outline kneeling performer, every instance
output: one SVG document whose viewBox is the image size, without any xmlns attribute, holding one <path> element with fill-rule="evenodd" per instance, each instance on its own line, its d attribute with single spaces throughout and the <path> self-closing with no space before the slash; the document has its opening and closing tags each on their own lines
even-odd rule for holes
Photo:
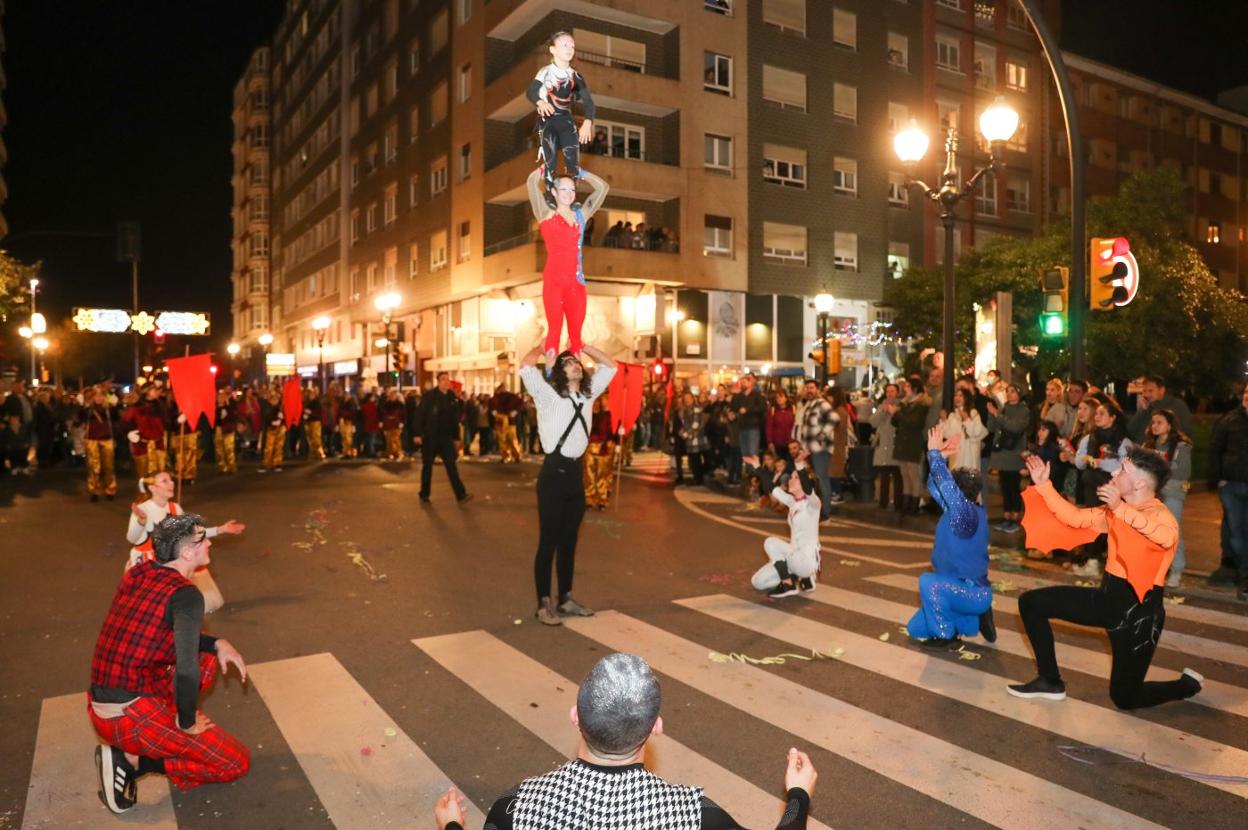
<svg viewBox="0 0 1248 830">
<path fill-rule="evenodd" d="M 815 590 L 815 579 L 820 566 L 819 524 L 821 508 L 817 482 L 806 462 L 806 453 L 796 463 L 795 471 L 782 478 L 782 483 L 771 491 L 771 497 L 788 509 L 788 520 L 791 532 L 789 542 L 777 537 L 767 537 L 764 542 L 764 551 L 769 561 L 752 576 L 752 584 L 754 588 L 776 598 Z"/>
</svg>

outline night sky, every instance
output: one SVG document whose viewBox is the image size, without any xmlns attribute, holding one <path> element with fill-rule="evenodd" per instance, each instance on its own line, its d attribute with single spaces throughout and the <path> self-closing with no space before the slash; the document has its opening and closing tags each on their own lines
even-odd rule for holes
<svg viewBox="0 0 1248 830">
<path fill-rule="evenodd" d="M 233 87 L 251 51 L 271 34 L 281 17 L 284 0 L 127 0 L 120 2 L 31 0 L 7 3 L 5 66 L 9 85 L 3 96 L 10 117 L 6 126 L 9 238 L 1 244 L 19 258 L 46 262 L 40 304 L 52 325 L 74 305 L 129 307 L 129 267 L 115 262 L 112 240 L 32 235 L 44 231 L 111 232 L 117 220 L 134 219 L 143 225 L 141 304 L 146 309 L 209 310 L 222 340 L 229 336 L 231 113 Z M 1248 1 L 1230 0 L 1064 0 L 1063 48 L 1208 98 L 1231 86 L 1248 83 Z"/>
</svg>

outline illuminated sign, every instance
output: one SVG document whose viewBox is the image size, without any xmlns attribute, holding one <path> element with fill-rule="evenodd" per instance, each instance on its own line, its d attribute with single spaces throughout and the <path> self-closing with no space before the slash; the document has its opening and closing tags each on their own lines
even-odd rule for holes
<svg viewBox="0 0 1248 830">
<path fill-rule="evenodd" d="M 207 335 L 210 331 L 210 317 L 207 313 L 195 312 L 159 311 L 154 315 L 142 310 L 134 314 L 122 309 L 108 309 L 76 308 L 72 320 L 79 331 L 118 333 L 132 331 L 140 335 L 146 335 L 158 330 L 165 334 L 186 335 Z"/>
<path fill-rule="evenodd" d="M 349 360 L 345 361 L 338 361 L 333 364 L 333 370 L 335 375 L 351 375 L 358 374 L 359 370 L 359 364 L 358 360 Z"/>
<path fill-rule="evenodd" d="M 294 353 L 270 353 L 266 355 L 266 366 L 268 374 L 277 376 L 284 375 L 295 375 L 296 361 Z"/>
<path fill-rule="evenodd" d="M 318 373 L 318 366 L 301 366 L 296 370 L 301 377 L 307 377 L 316 376 Z"/>
</svg>

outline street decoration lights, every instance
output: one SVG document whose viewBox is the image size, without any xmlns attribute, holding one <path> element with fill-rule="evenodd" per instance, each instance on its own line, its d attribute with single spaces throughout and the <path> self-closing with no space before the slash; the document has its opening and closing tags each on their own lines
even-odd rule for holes
<svg viewBox="0 0 1248 830">
<path fill-rule="evenodd" d="M 914 174 L 918 164 L 926 154 L 929 144 L 927 136 L 914 120 L 894 137 L 894 150 L 905 168 L 908 186 L 916 187 L 930 200 L 939 205 L 939 215 L 945 230 L 944 281 L 942 316 L 942 349 L 945 362 L 942 388 L 943 406 L 949 407 L 952 399 L 955 367 L 954 348 L 955 293 L 954 254 L 955 209 L 962 199 L 973 192 L 980 179 L 987 174 L 997 175 L 1004 164 L 1003 153 L 1004 145 L 1018 128 L 1019 114 L 1000 97 L 981 114 L 979 122 L 980 131 L 990 148 L 990 166 L 976 170 L 966 183 L 959 186 L 959 170 L 957 158 L 958 137 L 955 123 L 947 124 L 945 142 L 945 165 L 938 186 L 934 188 L 915 178 Z"/>
<path fill-rule="evenodd" d="M 381 313 L 384 330 L 385 350 L 385 372 L 388 377 L 390 373 L 390 355 L 392 343 L 390 331 L 391 317 L 394 309 L 401 305 L 402 297 L 396 292 L 386 292 L 377 296 L 374 301 L 375 308 Z"/>
<path fill-rule="evenodd" d="M 826 385 L 829 378 L 828 352 L 829 318 L 834 305 L 834 297 L 825 291 L 815 295 L 814 302 L 815 308 L 818 315 L 821 373 L 821 386 Z"/>
<path fill-rule="evenodd" d="M 312 321 L 311 325 L 315 333 L 318 351 L 318 374 L 320 379 L 321 391 L 323 395 L 326 391 L 326 382 L 323 358 L 323 345 L 327 330 L 331 322 L 327 316 L 321 316 Z"/>
</svg>

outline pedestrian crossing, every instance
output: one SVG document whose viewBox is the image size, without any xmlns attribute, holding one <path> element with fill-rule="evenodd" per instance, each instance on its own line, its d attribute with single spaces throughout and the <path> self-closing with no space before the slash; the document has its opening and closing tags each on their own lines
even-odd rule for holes
<svg viewBox="0 0 1248 830">
<path fill-rule="evenodd" d="M 820 584 L 813 593 L 780 603 L 715 593 L 567 621 L 562 631 L 523 625 L 422 637 L 397 643 L 395 674 L 411 669 L 413 701 L 432 689 L 454 698 L 455 717 L 507 724 L 559 758 L 575 755 L 578 737 L 570 718 L 579 677 L 601 655 L 618 649 L 643 655 L 664 681 L 664 732 L 648 746 L 647 766 L 670 781 L 698 785 L 746 827 L 772 828 L 782 812 L 781 763 L 766 765 L 740 749 L 744 737 L 813 749 L 821 770 L 811 827 L 884 827 L 974 824 L 1022 830 L 1064 828 L 1242 827 L 1248 811 L 1248 676 L 1231 660 L 1195 700 L 1137 714 L 1118 711 L 1107 700 L 1108 656 L 1058 633 L 1058 659 L 1067 672 L 1096 679 L 1094 695 L 1073 684 L 1064 703 L 1023 701 L 1005 695 L 1003 686 L 1030 655 L 1024 636 L 1002 624 L 997 644 L 970 643 L 986 659 L 966 661 L 918 650 L 896 631 L 916 606 L 874 595 L 882 590 L 913 595 L 918 583 L 913 572 L 896 570 L 842 585 Z M 470 794 L 468 827 L 481 827 L 493 796 L 546 768 L 523 754 L 499 759 L 498 748 L 462 740 L 455 725 L 403 712 L 377 684 L 394 682 L 349 669 L 335 654 L 320 653 L 251 664 L 250 689 L 228 714 L 271 723 L 265 750 L 253 749 L 252 775 L 277 775 L 277 780 L 310 790 L 335 828 L 427 827 L 435 799 L 451 785 Z M 22 830 L 102 826 L 112 820 L 99 802 L 85 695 L 79 692 L 41 701 Z M 148 829 L 207 826 L 171 795 L 166 779 L 150 775 L 139 784 L 139 802 L 124 823 Z M 1224 657 L 1238 631 L 1236 614 L 1182 605 L 1192 622 L 1219 626 L 1188 637 Z M 1113 764 L 1069 761 L 1062 750 L 1090 752 L 1112 749 Z M 1172 678 L 1177 655 L 1160 654 L 1150 676 Z M 997 595 L 998 612 L 1016 614 L 1015 598 Z M 250 744 L 247 734 L 229 722 L 221 724 Z M 1167 629 L 1162 647 L 1193 653 L 1172 643 Z M 489 769 L 489 781 L 464 772 Z M 870 810 L 858 802 L 868 798 L 883 802 Z"/>
</svg>

